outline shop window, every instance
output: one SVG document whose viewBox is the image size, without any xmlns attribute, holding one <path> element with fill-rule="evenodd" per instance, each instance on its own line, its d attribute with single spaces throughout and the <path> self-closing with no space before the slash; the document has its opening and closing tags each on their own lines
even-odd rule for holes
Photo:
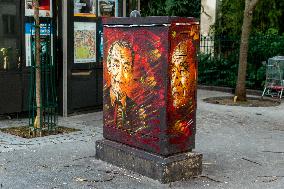
<svg viewBox="0 0 284 189">
<path fill-rule="evenodd" d="M 118 16 L 118 1 L 116 0 L 99 0 L 98 6 L 98 10 L 99 16 L 110 17 Z"/>
<path fill-rule="evenodd" d="M 74 16 L 89 17 L 95 17 L 97 16 L 96 11 L 96 4 L 97 0 L 74 0 Z"/>
</svg>

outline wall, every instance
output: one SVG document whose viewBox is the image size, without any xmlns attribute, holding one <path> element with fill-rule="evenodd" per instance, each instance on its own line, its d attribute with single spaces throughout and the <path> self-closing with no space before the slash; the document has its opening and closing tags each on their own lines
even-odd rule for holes
<svg viewBox="0 0 284 189">
<path fill-rule="evenodd" d="M 217 3 L 218 0 L 201 0 L 201 18 L 200 25 L 201 23 L 200 29 L 201 35 L 208 35 L 210 32 L 210 26 L 211 26 L 215 23 L 216 19 Z"/>
</svg>

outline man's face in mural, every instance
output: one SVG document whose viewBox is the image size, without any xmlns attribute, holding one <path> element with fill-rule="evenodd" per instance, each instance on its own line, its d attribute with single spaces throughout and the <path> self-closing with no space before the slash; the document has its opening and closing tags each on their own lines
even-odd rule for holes
<svg viewBox="0 0 284 189">
<path fill-rule="evenodd" d="M 173 102 L 174 107 L 178 108 L 188 103 L 189 97 L 189 79 L 190 73 L 188 60 L 189 52 L 186 50 L 188 49 L 186 40 L 183 42 L 179 43 L 176 47 L 173 52 L 171 63 L 172 64 L 171 71 L 171 90 Z"/>
<path fill-rule="evenodd" d="M 117 100 L 119 100 L 125 96 L 126 96 L 126 92 L 125 89 L 130 82 L 132 78 L 133 72 L 133 64 L 132 49 L 130 45 L 126 42 L 122 41 L 118 41 L 113 43 L 113 44 L 110 48 L 108 57 L 107 64 L 108 71 L 111 76 L 111 91 L 115 96 Z"/>
</svg>

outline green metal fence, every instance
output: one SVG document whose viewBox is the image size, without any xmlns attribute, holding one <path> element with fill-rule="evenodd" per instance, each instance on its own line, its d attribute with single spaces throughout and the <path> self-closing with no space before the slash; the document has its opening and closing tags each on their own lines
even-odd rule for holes
<svg viewBox="0 0 284 189">
<path fill-rule="evenodd" d="M 58 108 L 57 101 L 56 82 L 55 84 L 56 76 L 56 67 L 53 54 L 54 56 L 52 45 L 52 23 L 44 25 L 47 28 L 40 28 L 45 31 L 49 31 L 44 35 L 41 35 L 40 41 L 41 45 L 40 56 L 41 88 L 41 105 L 36 105 L 36 70 L 37 68 L 35 64 L 35 40 L 33 35 L 31 35 L 31 43 L 32 47 L 31 56 L 32 57 L 30 69 L 30 88 L 29 93 L 30 91 L 29 98 L 29 125 L 32 131 L 38 131 L 40 132 L 45 130 L 49 131 L 53 131 L 57 128 L 58 116 L 57 112 Z M 37 116 L 37 108 L 40 107 L 42 118 L 39 122 L 40 126 L 39 127 L 35 125 L 35 120 Z"/>
<path fill-rule="evenodd" d="M 239 54 L 240 38 L 238 37 L 212 36 L 201 36 L 199 58 L 199 84 L 208 85 L 231 87 L 235 87 L 237 78 L 237 74 Z M 284 55 L 284 36 L 266 36 L 260 35 L 251 37 L 249 41 L 248 61 L 247 76 L 247 80 L 246 87 L 252 89 L 262 89 L 265 81 L 265 62 L 271 57 L 279 55 Z"/>
</svg>

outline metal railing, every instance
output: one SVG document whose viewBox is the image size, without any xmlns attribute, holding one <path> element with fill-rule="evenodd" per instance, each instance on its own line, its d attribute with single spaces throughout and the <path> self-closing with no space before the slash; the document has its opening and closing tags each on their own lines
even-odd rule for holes
<svg viewBox="0 0 284 189">
<path fill-rule="evenodd" d="M 45 35 L 41 35 L 41 45 L 40 58 L 41 86 L 41 103 L 40 105 L 36 103 L 36 73 L 37 67 L 35 63 L 35 40 L 32 34 L 30 39 L 32 47 L 31 54 L 31 64 L 30 69 L 31 73 L 30 77 L 29 98 L 29 126 L 32 131 L 39 131 L 41 134 L 41 131 L 49 131 L 47 132 L 54 131 L 57 127 L 58 118 L 57 109 L 58 111 L 56 86 L 55 82 L 56 66 L 54 62 L 53 63 L 52 50 L 53 50 L 51 41 L 52 37 L 52 29 L 51 31 L 52 24 L 46 24 L 46 31 L 50 31 Z M 39 121 L 40 125 L 36 126 L 37 112 L 39 107 L 43 118 Z"/>
</svg>

